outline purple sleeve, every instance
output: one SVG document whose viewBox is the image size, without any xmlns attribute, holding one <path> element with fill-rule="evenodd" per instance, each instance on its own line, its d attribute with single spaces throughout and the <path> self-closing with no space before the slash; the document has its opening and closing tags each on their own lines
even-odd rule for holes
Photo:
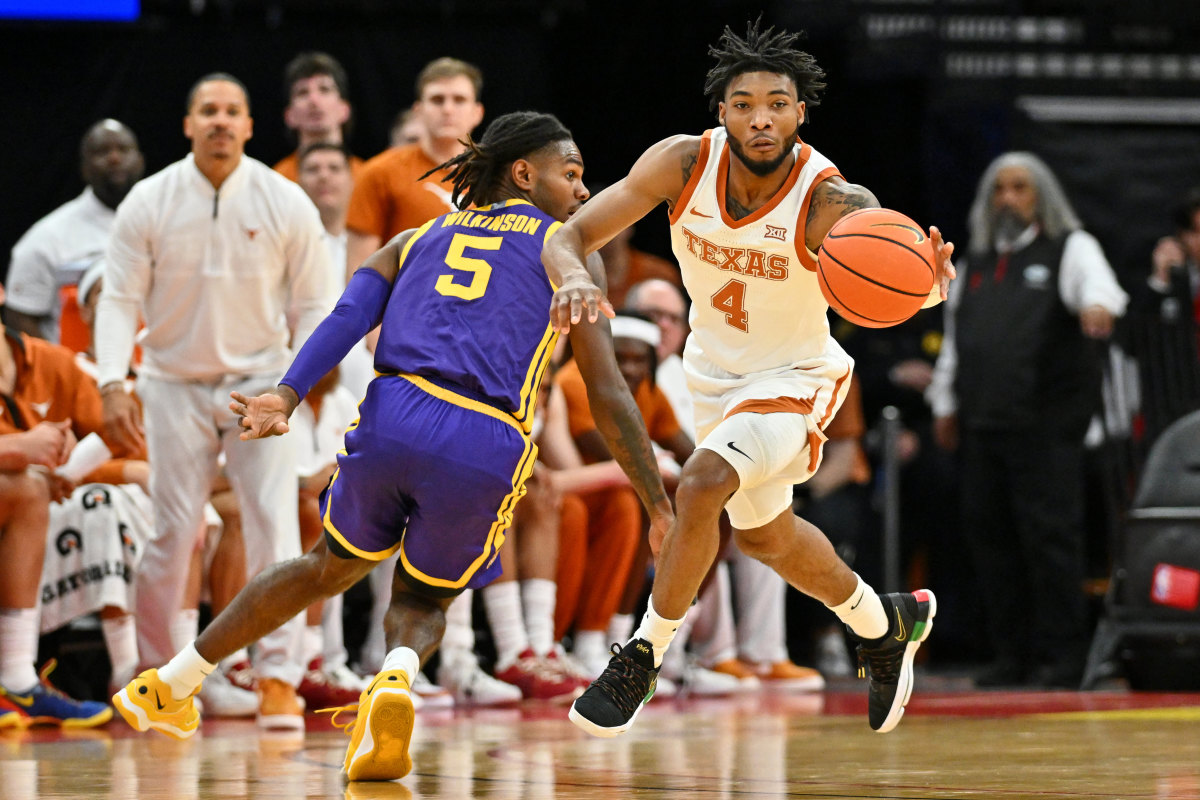
<svg viewBox="0 0 1200 800">
<path fill-rule="evenodd" d="M 291 387 L 302 400 L 314 385 L 346 356 L 359 340 L 380 323 L 391 289 L 391 284 L 379 272 L 369 268 L 361 268 L 355 271 L 334 309 L 318 326 L 302 347 L 280 383 Z"/>
</svg>

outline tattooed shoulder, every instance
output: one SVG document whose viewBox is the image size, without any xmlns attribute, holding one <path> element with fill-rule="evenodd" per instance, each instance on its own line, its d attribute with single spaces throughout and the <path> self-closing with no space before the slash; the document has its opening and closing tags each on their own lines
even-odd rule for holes
<svg viewBox="0 0 1200 800">
<path fill-rule="evenodd" d="M 684 186 L 689 181 L 698 161 L 698 151 L 690 151 L 683 154 L 681 160 L 682 176 Z"/>
</svg>

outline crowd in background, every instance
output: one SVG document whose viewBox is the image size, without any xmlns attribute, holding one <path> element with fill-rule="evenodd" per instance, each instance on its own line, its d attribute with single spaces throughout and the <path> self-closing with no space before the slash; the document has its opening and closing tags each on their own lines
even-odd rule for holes
<svg viewBox="0 0 1200 800">
<path fill-rule="evenodd" d="M 111 716 L 100 687 L 66 676 L 74 698 L 55 689 L 39 656 L 38 636 L 100 624 L 113 688 L 178 650 L 258 572 L 315 544 L 323 534 L 318 502 L 372 372 L 370 335 L 304 399 L 286 436 L 274 442 L 240 442 L 227 397 L 270 387 L 362 261 L 397 234 L 453 210 L 438 166 L 459 153 L 484 120 L 484 75 L 468 61 L 438 58 L 416 75 L 413 106 L 396 116 L 389 149 L 367 159 L 346 150 L 344 133 L 353 116 L 347 72 L 333 57 L 310 51 L 285 66 L 283 120 L 297 146 L 272 167 L 242 154 L 255 124 L 272 124 L 234 75 L 205 75 L 187 97 L 189 156 L 146 179 L 136 131 L 111 118 L 92 125 L 81 138 L 82 195 L 46 215 L 14 247 L 1 295 L 7 328 L 0 353 L 0 722 L 20 716 L 73 726 L 103 725 Z M 979 686 L 1073 686 L 1079 683 L 1096 600 L 1087 579 L 1106 575 L 1107 533 L 1089 525 L 1089 491 L 1101 442 L 1137 434 L 1137 397 L 1117 406 L 1122 318 L 1164 319 L 1185 331 L 1165 358 L 1194 376 L 1200 299 L 1200 193 L 1183 198 L 1139 285 L 1122 288 L 1049 167 L 1032 153 L 1008 153 L 980 176 L 950 300 L 892 329 L 860 329 L 831 316 L 831 328 L 857 363 L 852 391 L 834 421 L 820 471 L 795 491 L 795 509 L 827 532 L 841 556 L 863 575 L 878 576 L 881 567 L 880 419 L 885 406 L 898 408 L 901 541 L 905 583 L 929 586 L 943 598 L 931 663 L 969 667 Z M 474 597 L 466 591 L 450 605 L 438 667 L 413 688 L 425 708 L 572 698 L 604 669 L 611 644 L 629 639 L 653 569 L 641 504 L 595 428 L 578 368 L 560 351 L 539 397 L 539 460 L 502 553 L 504 576 Z M 841 625 L 731 544 L 712 571 L 663 666 L 657 695 L 819 690 L 855 671 Z M 267 727 L 319 707 L 353 702 L 384 659 L 383 627 L 395 563 L 390 559 L 342 601 L 330 601 L 222 663 L 201 694 L 207 715 L 256 717 Z M 673 261 L 634 248 L 629 230 L 603 247 L 618 363 L 647 425 L 668 485 L 694 449 L 694 425 L 681 364 L 689 304 Z M 1175 417 L 1198 405 L 1194 383 L 1160 416 Z M 177 289 L 147 306 L 151 282 Z M 259 263 L 254 275 L 211 269 Z M 106 455 L 80 467 L 82 454 Z"/>
</svg>

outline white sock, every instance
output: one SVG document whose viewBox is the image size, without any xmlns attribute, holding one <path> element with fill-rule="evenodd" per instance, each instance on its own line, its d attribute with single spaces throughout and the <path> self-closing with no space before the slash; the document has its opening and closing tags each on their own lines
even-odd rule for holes
<svg viewBox="0 0 1200 800">
<path fill-rule="evenodd" d="M 603 657 L 609 652 L 609 644 L 606 631 L 579 630 L 575 632 L 573 653 L 581 660 L 586 661 Z"/>
<path fill-rule="evenodd" d="M 836 606 L 829 606 L 830 610 L 858 636 L 865 639 L 877 639 L 887 634 L 890 627 L 890 621 L 885 613 L 880 599 L 873 589 L 856 574 L 858 584 L 846 601 Z"/>
<path fill-rule="evenodd" d="M 646 611 L 639 626 L 633 635 L 634 639 L 641 638 L 651 643 L 654 654 L 654 667 L 661 667 L 662 657 L 674 638 L 677 630 L 683 622 L 683 618 L 674 620 L 661 617 L 654 608 L 652 599 L 650 597 Z"/>
<path fill-rule="evenodd" d="M 110 682 L 113 686 L 122 687 L 134 678 L 138 664 L 137 633 L 135 617 L 132 613 L 113 618 L 101 618 L 101 624 L 103 635 L 110 660 L 112 674 Z"/>
<path fill-rule="evenodd" d="M 179 652 L 185 649 L 189 643 L 195 640 L 199 632 L 199 611 L 195 608 L 181 609 L 171 621 L 169 632 L 171 645 Z"/>
<path fill-rule="evenodd" d="M 607 637 L 610 642 L 625 642 L 630 639 L 634 625 L 634 619 L 632 614 L 618 614 L 613 615 L 610 620 L 607 632 Z"/>
<path fill-rule="evenodd" d="M 163 667 L 158 669 L 158 676 L 170 687 L 173 700 L 182 700 L 190 696 L 216 667 L 198 654 L 193 640 Z"/>
<path fill-rule="evenodd" d="M 530 578 L 520 581 L 526 631 L 530 645 L 538 656 L 546 655 L 554 648 L 555 636 L 556 581 L 547 579 Z"/>
<path fill-rule="evenodd" d="M 307 670 L 309 665 L 313 660 L 321 657 L 324 649 L 324 639 L 322 627 L 318 625 L 306 625 L 303 634 L 302 652 L 303 666 Z"/>
<path fill-rule="evenodd" d="M 408 676 L 411 685 L 420 669 L 420 662 L 417 653 L 410 648 L 402 646 L 390 651 L 385 658 L 382 667 L 382 671 L 401 670 Z"/>
<path fill-rule="evenodd" d="M 497 652 L 496 669 L 502 669 L 513 663 L 521 653 L 531 647 L 524 623 L 519 584 L 515 581 L 504 581 L 497 583 L 492 583 L 482 590 L 487 617 L 491 628 Z"/>
<path fill-rule="evenodd" d="M 38 684 L 38 676 L 34 666 L 37 656 L 39 614 L 37 607 L 25 609 L 0 609 L 0 685 L 18 694 L 26 693 Z"/>
<path fill-rule="evenodd" d="M 475 638 L 472 620 L 472 590 L 466 590 L 453 600 L 445 613 L 446 628 L 441 645 L 442 660 L 460 662 L 468 659 L 477 663 L 474 653 Z"/>
</svg>

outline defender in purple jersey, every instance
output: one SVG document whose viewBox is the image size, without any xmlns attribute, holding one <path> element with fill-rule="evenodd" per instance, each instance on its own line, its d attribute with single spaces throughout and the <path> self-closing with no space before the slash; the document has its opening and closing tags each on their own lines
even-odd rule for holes
<svg viewBox="0 0 1200 800">
<path fill-rule="evenodd" d="M 326 536 L 310 553 L 257 575 L 196 640 L 162 669 L 145 671 L 122 692 L 133 725 L 186 738 L 196 729 L 191 696 L 216 663 L 319 600 L 347 589 L 390 554 L 400 552 L 385 634 L 390 649 L 382 670 L 361 697 L 344 766 L 350 780 L 393 780 L 411 770 L 408 748 L 414 718 L 409 685 L 444 635 L 446 606 L 464 588 L 484 585 L 499 573 L 498 552 L 537 455 L 530 433 L 537 392 L 557 338 L 547 314 L 554 290 L 539 259 L 545 243 L 587 198 L 581 156 L 569 132 L 554 116 L 522 111 L 495 119 L 481 141 L 441 167 L 450 167 L 457 211 L 397 236 L 358 268 L 333 312 L 307 341 L 277 389 L 253 398 L 234 393 L 230 408 L 241 417 L 244 440 L 284 434 L 299 399 L 373 327 L 381 326 L 375 361 L 378 377 L 370 384 L 322 502 Z M 644 424 L 617 366 L 607 320 L 573 329 L 570 342 L 588 385 L 590 406 L 610 449 L 630 477 L 660 535 L 674 519 Z M 591 278 L 603 287 L 603 266 L 597 257 L 588 261 Z"/>
</svg>

